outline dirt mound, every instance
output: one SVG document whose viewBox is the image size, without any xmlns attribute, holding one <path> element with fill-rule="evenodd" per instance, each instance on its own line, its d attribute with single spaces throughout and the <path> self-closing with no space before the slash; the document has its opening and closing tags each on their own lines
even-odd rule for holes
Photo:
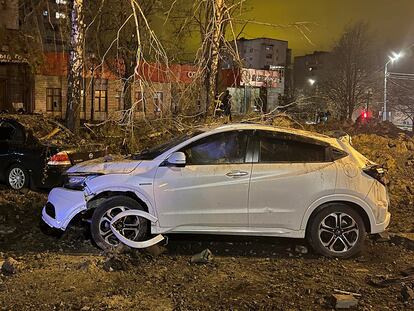
<svg viewBox="0 0 414 311">
<path fill-rule="evenodd" d="M 374 134 L 359 134 L 351 137 L 353 144 L 356 149 L 373 161 L 383 165 L 387 170 L 387 178 L 389 182 L 388 186 L 391 204 L 390 209 L 392 214 L 391 231 L 397 231 L 414 232 L 414 171 L 414 139 L 402 133 L 396 138 L 392 138 L 385 136 Z"/>
</svg>

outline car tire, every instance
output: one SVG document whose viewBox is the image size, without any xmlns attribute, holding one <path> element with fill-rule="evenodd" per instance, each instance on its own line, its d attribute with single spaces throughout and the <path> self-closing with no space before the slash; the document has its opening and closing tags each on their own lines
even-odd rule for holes
<svg viewBox="0 0 414 311">
<path fill-rule="evenodd" d="M 8 170 L 7 172 L 6 181 L 9 187 L 10 187 L 15 190 L 20 190 L 24 188 L 27 188 L 29 184 L 29 179 L 30 177 L 27 170 L 20 164 L 13 164 Z"/>
<path fill-rule="evenodd" d="M 339 203 L 325 205 L 312 219 L 308 227 L 307 238 L 314 251 L 320 254 L 328 257 L 349 258 L 358 255 L 363 249 L 367 234 L 364 222 L 360 214 L 348 205 Z"/>
<path fill-rule="evenodd" d="M 115 196 L 103 201 L 94 211 L 91 223 L 91 234 L 93 239 L 97 246 L 106 251 L 122 251 L 128 248 L 128 247 L 120 242 L 111 231 L 109 224 L 109 220 L 113 218 L 116 215 L 125 210 L 134 209 L 145 211 L 143 206 L 133 199 L 125 196 Z M 127 216 L 122 224 L 123 228 L 123 234 L 134 241 L 142 241 L 148 236 L 149 230 L 149 220 L 142 217 L 134 216 Z"/>
</svg>

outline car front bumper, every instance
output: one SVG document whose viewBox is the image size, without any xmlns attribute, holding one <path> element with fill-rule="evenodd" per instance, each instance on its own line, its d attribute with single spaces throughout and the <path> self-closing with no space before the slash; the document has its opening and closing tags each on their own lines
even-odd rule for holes
<svg viewBox="0 0 414 311">
<path fill-rule="evenodd" d="M 62 188 L 53 188 L 49 195 L 48 201 L 42 211 L 42 217 L 43 221 L 51 227 L 57 229 L 66 230 L 67 227 L 72 219 L 78 214 L 83 211 L 87 209 L 84 191 L 79 191 Z"/>
</svg>

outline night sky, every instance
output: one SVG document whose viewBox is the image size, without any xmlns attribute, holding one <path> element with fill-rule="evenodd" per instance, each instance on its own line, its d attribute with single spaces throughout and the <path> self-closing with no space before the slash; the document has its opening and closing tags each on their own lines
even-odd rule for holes
<svg viewBox="0 0 414 311">
<path fill-rule="evenodd" d="M 315 46 L 310 45 L 295 29 L 278 29 L 255 25 L 246 26 L 243 36 L 247 38 L 260 37 L 271 37 L 289 41 L 289 45 L 293 50 L 294 55 L 299 55 L 316 50 L 329 50 L 332 46 L 334 41 L 338 39 L 346 25 L 359 20 L 367 21 L 375 32 L 386 49 L 393 49 L 397 50 L 401 47 L 407 46 L 414 43 L 414 0 L 252 0 L 247 1 L 245 18 L 265 22 L 280 24 L 286 24 L 303 21 L 314 22 L 318 24 L 312 27 L 312 31 L 309 35 Z"/>
</svg>

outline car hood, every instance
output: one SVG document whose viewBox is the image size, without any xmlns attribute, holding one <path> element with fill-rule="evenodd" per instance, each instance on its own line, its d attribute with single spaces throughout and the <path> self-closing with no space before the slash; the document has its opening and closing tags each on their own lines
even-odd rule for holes
<svg viewBox="0 0 414 311">
<path fill-rule="evenodd" d="M 99 158 L 92 160 L 83 162 L 76 165 L 72 167 L 67 170 L 67 174 L 83 174 L 85 173 L 89 174 L 93 173 L 106 174 L 127 174 L 132 172 L 142 161 L 131 160 L 122 156 L 108 156 Z"/>
</svg>

